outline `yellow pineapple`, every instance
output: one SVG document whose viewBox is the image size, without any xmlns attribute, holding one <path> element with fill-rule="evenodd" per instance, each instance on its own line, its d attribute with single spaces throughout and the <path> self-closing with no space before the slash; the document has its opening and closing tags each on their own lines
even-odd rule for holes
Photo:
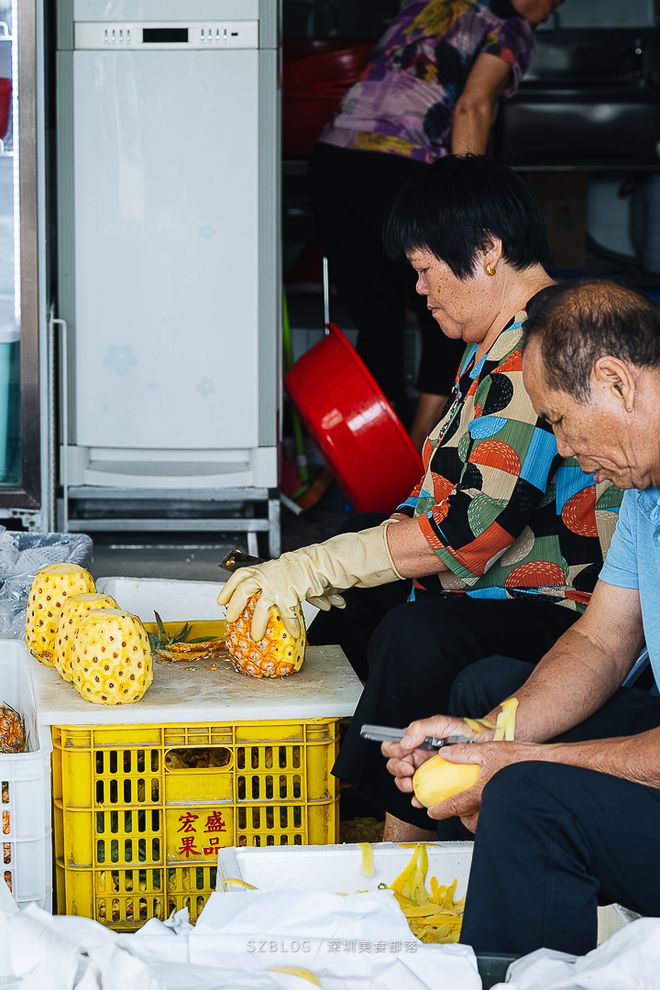
<svg viewBox="0 0 660 990">
<path fill-rule="evenodd" d="M 29 595 L 26 619 L 26 644 L 32 655 L 46 666 L 52 666 L 54 661 L 55 643 L 57 625 L 64 602 L 72 595 L 95 592 L 95 585 L 91 574 L 79 565 L 68 563 L 49 564 L 38 571 L 32 583 Z"/>
<path fill-rule="evenodd" d="M 21 716 L 9 705 L 5 703 L 0 703 L 0 753 L 16 753 L 24 751 L 26 739 L 24 722 Z"/>
<path fill-rule="evenodd" d="M 150 644 L 146 630 L 138 617 L 119 609 L 94 609 L 82 617 L 74 634 L 71 652 L 73 683 L 84 699 L 97 704 L 111 705 L 137 702 L 142 698 L 153 679 L 153 668 Z"/>
<path fill-rule="evenodd" d="M 241 673 L 257 677 L 283 677 L 296 672 L 300 669 L 304 660 L 306 641 L 306 633 L 302 612 L 299 608 L 297 616 L 302 634 L 295 640 L 287 630 L 277 607 L 271 608 L 268 624 L 263 638 L 256 643 L 250 636 L 250 629 L 255 606 L 259 596 L 258 594 L 251 597 L 240 615 L 235 621 L 227 623 L 226 638 L 227 646 L 234 668 Z"/>
<path fill-rule="evenodd" d="M 98 593 L 86 593 L 69 596 L 63 604 L 56 632 L 53 665 L 64 679 L 69 682 L 73 681 L 71 658 L 74 634 L 82 617 L 92 610 L 105 609 L 117 609 L 118 605 L 112 596 Z"/>
</svg>

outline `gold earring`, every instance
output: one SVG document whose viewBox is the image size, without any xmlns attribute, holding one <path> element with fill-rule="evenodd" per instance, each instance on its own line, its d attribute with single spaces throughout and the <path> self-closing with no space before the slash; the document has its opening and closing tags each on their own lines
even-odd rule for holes
<svg viewBox="0 0 660 990">
<path fill-rule="evenodd" d="M 490 277 L 492 277 L 496 274 L 496 270 L 489 264 L 485 265 L 485 270 L 486 274 Z"/>
</svg>

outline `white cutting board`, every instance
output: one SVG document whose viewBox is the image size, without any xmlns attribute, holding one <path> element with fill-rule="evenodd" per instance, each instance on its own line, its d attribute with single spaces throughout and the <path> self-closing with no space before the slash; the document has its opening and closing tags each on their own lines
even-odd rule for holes
<svg viewBox="0 0 660 990">
<path fill-rule="evenodd" d="M 342 717 L 352 715 L 362 690 L 361 684 L 339 646 L 307 647 L 305 661 L 299 673 L 280 679 L 258 679 L 237 673 L 228 661 L 165 662 L 154 664 L 154 681 L 141 701 L 135 704 L 107 706 L 93 704 L 83 699 L 72 685 L 62 680 L 54 669 L 47 668 L 30 658 L 36 696 L 39 723 L 48 725 L 169 723 L 178 722 L 224 722 Z M 224 619 L 224 610 L 215 601 L 222 583 L 115 577 L 105 577 L 97 582 L 97 591 L 113 595 L 120 606 L 148 622 L 154 620 L 154 610 L 158 611 L 164 621 Z"/>
</svg>

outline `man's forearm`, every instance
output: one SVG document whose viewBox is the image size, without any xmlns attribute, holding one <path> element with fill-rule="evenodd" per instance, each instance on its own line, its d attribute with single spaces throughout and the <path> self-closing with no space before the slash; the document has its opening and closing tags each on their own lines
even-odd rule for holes
<svg viewBox="0 0 660 990">
<path fill-rule="evenodd" d="M 631 736 L 575 743 L 558 743 L 539 746 L 540 758 L 545 761 L 572 765 L 622 778 L 637 783 L 660 789 L 660 727 Z"/>
<path fill-rule="evenodd" d="M 516 721 L 516 740 L 543 742 L 552 739 L 580 723 L 602 707 L 619 687 L 631 663 L 630 653 L 635 651 L 622 649 L 616 656 L 610 653 L 583 631 L 582 619 L 567 631 L 553 648 L 539 663 L 527 681 L 515 695 L 519 702 Z M 499 705 L 486 718 L 494 722 L 500 709 Z"/>
</svg>

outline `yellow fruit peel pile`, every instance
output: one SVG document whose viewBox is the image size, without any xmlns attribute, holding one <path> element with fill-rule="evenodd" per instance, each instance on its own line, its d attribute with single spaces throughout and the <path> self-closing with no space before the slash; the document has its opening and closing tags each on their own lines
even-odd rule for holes
<svg viewBox="0 0 660 990">
<path fill-rule="evenodd" d="M 428 868 L 428 856 L 425 843 L 415 844 L 411 858 L 404 869 L 390 886 L 405 915 L 413 934 L 421 941 L 427 943 L 453 943 L 458 941 L 461 928 L 465 898 L 455 899 L 456 880 L 447 886 L 440 885 L 435 877 L 429 878 L 430 892 L 427 888 L 426 883 Z"/>
</svg>

